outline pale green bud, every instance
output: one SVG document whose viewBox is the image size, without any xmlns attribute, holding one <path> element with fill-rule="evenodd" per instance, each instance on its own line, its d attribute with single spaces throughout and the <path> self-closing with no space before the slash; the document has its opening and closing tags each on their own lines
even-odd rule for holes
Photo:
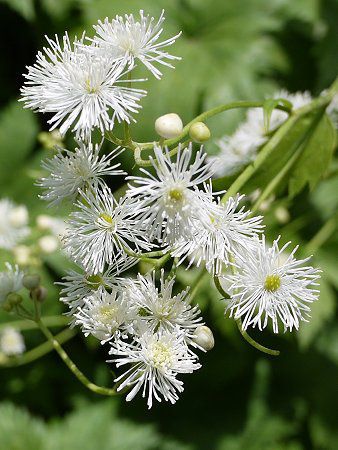
<svg viewBox="0 0 338 450">
<path fill-rule="evenodd" d="M 23 284 L 26 289 L 30 290 L 38 288 L 41 280 L 39 275 L 35 274 L 31 275 L 25 275 L 23 279 Z"/>
<path fill-rule="evenodd" d="M 202 122 L 197 122 L 193 124 L 192 124 L 189 130 L 189 134 L 192 140 L 197 143 L 201 143 L 205 142 L 209 140 L 211 136 L 211 133 L 208 127 Z"/>
</svg>

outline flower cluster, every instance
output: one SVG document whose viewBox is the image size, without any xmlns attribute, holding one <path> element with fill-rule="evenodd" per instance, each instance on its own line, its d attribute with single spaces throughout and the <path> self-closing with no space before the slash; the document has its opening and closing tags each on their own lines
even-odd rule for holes
<svg viewBox="0 0 338 450">
<path fill-rule="evenodd" d="M 318 293 L 314 287 L 319 276 L 317 270 L 304 265 L 307 260 L 296 261 L 293 252 L 285 257 L 286 245 L 279 250 L 277 239 L 269 248 L 263 234 L 262 216 L 255 216 L 241 205 L 242 196 L 213 191 L 211 179 L 217 172 L 230 173 L 255 156 L 258 147 L 267 140 L 263 117 L 250 110 L 246 122 L 223 144 L 227 169 L 208 160 L 203 148 L 196 149 L 192 142 L 179 143 L 184 128 L 181 119 L 175 114 L 167 114 L 156 121 L 155 129 L 162 138 L 177 138 L 175 149 L 163 145 L 163 139 L 151 145 L 152 155 L 148 159 L 149 170 L 141 168 L 138 174 L 126 177 L 127 184 L 117 193 L 112 192 L 106 179 L 124 175 L 116 161 L 124 146 L 133 149 L 135 156 L 142 146 L 131 139 L 129 125 L 138 109 L 145 91 L 135 88 L 131 73 L 137 63 L 141 64 L 157 78 L 161 78 L 160 65 L 172 67 L 171 61 L 179 59 L 163 50 L 175 42 L 179 35 L 160 42 L 164 17 L 163 12 L 158 21 L 140 12 L 140 19 L 130 15 L 100 22 L 94 26 L 96 36 L 70 42 L 67 34 L 62 39 L 48 40 L 49 46 L 39 53 L 35 65 L 29 68 L 21 96 L 27 108 L 54 114 L 49 121 L 53 129 L 59 127 L 62 136 L 71 128 L 78 144 L 74 152 L 57 146 L 55 155 L 42 164 L 47 175 L 38 182 L 42 189 L 41 197 L 54 207 L 66 199 L 74 205 L 62 238 L 65 251 L 78 268 L 69 272 L 62 281 L 61 300 L 68 308 L 71 326 L 80 326 L 85 336 L 92 335 L 109 347 L 109 361 L 127 369 L 115 379 L 117 390 L 130 389 L 126 400 L 131 400 L 140 390 L 150 409 L 154 400 L 175 402 L 183 389 L 181 374 L 192 372 L 201 367 L 195 350 L 210 350 L 214 344 L 212 332 L 203 322 L 198 305 L 192 307 L 188 287 L 177 294 L 175 272 L 179 264 L 202 266 L 230 294 L 225 309 L 236 319 L 243 320 L 243 328 L 257 325 L 262 330 L 271 319 L 274 332 L 278 331 L 279 321 L 290 331 L 308 317 L 310 303 L 317 299 Z M 102 143 L 94 144 L 94 129 L 122 145 L 105 155 Z M 194 130 L 190 130 L 191 139 L 201 144 L 211 136 L 204 123 L 196 122 Z M 284 112 L 273 110 L 270 122 L 271 130 L 276 128 L 288 117 Z M 142 265 L 136 278 L 126 273 L 141 260 L 154 268 L 145 274 Z M 125 122 L 125 140 L 118 139 L 111 132 L 116 122 Z M 306 102 L 309 98 L 279 94 L 293 102 L 295 108 Z M 163 267 L 172 258 L 170 274 L 166 276 Z M 242 156 L 232 158 L 238 151 Z"/>
</svg>

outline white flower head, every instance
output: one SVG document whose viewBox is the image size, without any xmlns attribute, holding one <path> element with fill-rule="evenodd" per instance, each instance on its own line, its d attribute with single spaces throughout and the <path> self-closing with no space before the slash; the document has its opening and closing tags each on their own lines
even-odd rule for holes
<svg viewBox="0 0 338 450">
<path fill-rule="evenodd" d="M 154 147 L 155 158 L 152 163 L 156 173 L 154 177 L 148 170 L 140 169 L 145 176 L 135 176 L 127 177 L 137 186 L 131 186 L 127 192 L 127 196 L 141 199 L 147 208 L 141 219 L 143 223 L 147 222 L 149 237 L 165 244 L 170 244 L 183 235 L 189 234 L 194 216 L 198 216 L 200 204 L 196 192 L 196 187 L 211 177 L 213 173 L 210 163 L 205 164 L 206 154 L 200 149 L 197 153 L 194 161 L 192 163 L 192 143 L 186 149 L 179 148 L 176 161 L 172 162 L 168 148 Z"/>
<path fill-rule="evenodd" d="M 201 210 L 199 218 L 194 221 L 193 233 L 190 239 L 181 238 L 173 246 L 172 257 L 180 257 L 180 262 L 184 261 L 187 256 L 190 260 L 189 266 L 194 263 L 198 266 L 204 261 L 207 270 L 214 276 L 221 274 L 225 266 L 232 263 L 233 256 L 240 252 L 245 248 L 254 244 L 252 238 L 258 233 L 262 232 L 263 226 L 261 225 L 262 217 L 258 216 L 250 218 L 250 211 L 239 207 L 239 203 L 243 196 L 230 197 L 224 205 L 220 199 L 214 200 L 210 185 L 206 192 L 199 191 L 201 202 L 204 206 Z"/>
<path fill-rule="evenodd" d="M 9 250 L 16 246 L 16 244 L 29 235 L 29 228 L 27 227 L 28 221 L 28 212 L 26 207 L 21 205 L 21 206 L 16 205 L 8 199 L 2 199 L 0 202 L 0 248 Z"/>
<path fill-rule="evenodd" d="M 130 368 L 114 381 L 119 382 L 118 391 L 128 387 L 132 388 L 126 398 L 127 401 L 132 400 L 140 389 L 142 389 L 142 396 L 147 398 L 147 403 L 149 410 L 152 406 L 154 397 L 159 402 L 163 399 L 174 404 L 178 398 L 178 394 L 184 390 L 182 381 L 177 379 L 178 374 L 191 373 L 202 366 L 197 362 L 197 356 L 189 350 L 185 342 L 183 334 L 176 332 L 159 331 L 155 333 L 147 332 L 130 343 L 119 340 L 112 343 L 110 354 L 114 356 L 111 362 L 115 362 L 117 367 L 127 364 L 131 364 Z"/>
<path fill-rule="evenodd" d="M 141 321 L 146 323 L 147 329 L 153 332 L 160 330 L 172 331 L 179 330 L 184 334 L 187 343 L 194 345 L 193 336 L 196 328 L 202 324 L 202 319 L 200 316 L 200 309 L 196 306 L 192 307 L 189 303 L 188 289 L 181 292 L 173 296 L 173 289 L 175 281 L 175 277 L 164 279 L 164 272 L 162 269 L 160 280 L 160 288 L 157 288 L 155 282 L 155 272 L 149 273 L 145 276 L 138 274 L 137 280 L 131 280 L 126 292 L 130 304 L 137 307 L 139 316 Z"/>
<path fill-rule="evenodd" d="M 279 327 L 278 321 L 282 322 L 285 331 L 299 328 L 299 323 L 309 317 L 310 309 L 310 304 L 318 298 L 319 292 L 316 288 L 320 270 L 305 265 L 310 258 L 298 261 L 294 257 L 297 247 L 287 256 L 284 253 L 289 243 L 285 245 L 280 249 L 278 245 L 279 238 L 273 242 L 272 247 L 268 247 L 263 236 L 261 240 L 256 239 L 256 246 L 248 247 L 246 251 L 236 257 L 236 273 L 232 275 L 224 275 L 231 298 L 228 303 L 226 310 L 236 319 L 241 318 L 244 329 L 257 326 L 261 330 L 267 326 L 269 320 L 271 320 L 274 332 L 278 333 Z"/>
<path fill-rule="evenodd" d="M 7 271 L 0 272 L 0 302 L 2 302 L 6 299 L 7 295 L 11 293 L 15 293 L 19 291 L 23 288 L 22 279 L 23 281 L 24 274 L 17 265 L 13 266 L 6 262 Z"/>
<path fill-rule="evenodd" d="M 47 38 L 49 48 L 44 48 L 44 53 L 38 52 L 36 63 L 28 68 L 28 74 L 24 75 L 27 81 L 21 89 L 22 99 L 26 108 L 45 113 L 54 113 L 53 117 L 49 121 L 52 130 L 58 127 L 62 136 L 70 128 L 76 132 L 76 138 L 89 139 L 93 128 L 98 128 L 103 132 L 113 129 L 115 121 L 125 121 L 129 123 L 133 119 L 131 113 L 136 113 L 140 106 L 138 102 L 146 93 L 145 91 L 128 87 L 118 86 L 126 72 L 122 63 L 93 54 L 85 50 L 83 42 L 84 36 L 72 45 L 66 33 L 61 42 L 56 35 L 54 40 Z"/>
<path fill-rule="evenodd" d="M 117 201 L 108 187 L 103 187 L 95 192 L 81 193 L 83 198 L 76 203 L 77 211 L 71 213 L 70 226 L 67 230 L 63 240 L 65 248 L 76 263 L 82 265 L 86 270 L 94 274 L 103 272 L 106 264 L 118 263 L 121 255 L 127 256 L 126 251 L 130 251 L 143 249 L 150 250 L 152 246 L 146 239 L 144 231 L 135 217 L 143 211 L 140 202 L 133 199 L 124 197 Z"/>
<path fill-rule="evenodd" d="M 134 319 L 136 318 L 135 308 L 132 308 L 126 299 L 124 292 L 120 287 L 114 286 L 108 292 L 104 290 L 99 290 L 84 299 L 84 306 L 78 309 L 74 316 L 76 319 L 75 324 L 80 325 L 85 336 L 92 334 L 103 343 L 114 337 L 118 337 L 127 331 L 131 332 Z"/>
<path fill-rule="evenodd" d="M 63 287 L 60 293 L 60 300 L 68 306 L 69 310 L 68 315 L 74 315 L 77 310 L 85 305 L 84 299 L 93 295 L 97 292 L 99 293 L 106 290 L 110 290 L 119 285 L 121 281 L 119 274 L 127 270 L 138 262 L 133 258 L 126 258 L 122 255 L 115 263 L 114 261 L 104 273 L 98 273 L 94 275 L 83 270 L 80 271 L 70 270 L 64 278 L 63 276 L 63 281 L 56 283 Z"/>
<path fill-rule="evenodd" d="M 44 189 L 41 198 L 49 202 L 51 207 L 57 205 L 65 199 L 74 201 L 78 195 L 79 189 L 85 191 L 89 189 L 97 189 L 97 187 L 102 185 L 102 177 L 109 175 L 113 176 L 118 175 L 125 175 L 126 173 L 118 169 L 120 163 L 112 164 L 114 158 L 120 154 L 123 149 L 117 148 L 109 154 L 100 156 L 100 146 L 89 143 L 86 144 L 80 141 L 79 146 L 74 152 L 58 147 L 57 152 L 51 159 L 48 159 L 42 163 L 42 167 L 48 172 L 49 176 L 39 180 L 38 185 Z"/>
<path fill-rule="evenodd" d="M 163 10 L 160 17 L 156 24 L 154 18 L 144 14 L 140 9 L 140 19 L 136 21 L 132 14 L 123 17 L 117 16 L 110 21 L 107 17 L 104 22 L 100 21 L 94 27 L 96 34 L 95 39 L 90 39 L 94 45 L 99 47 L 107 58 L 119 59 L 134 67 L 135 60 L 139 60 L 156 78 L 160 79 L 162 74 L 154 63 L 174 68 L 168 61 L 182 59 L 171 55 L 162 49 L 173 44 L 181 33 L 161 42 L 158 42 L 163 30 L 162 25 L 165 19 Z"/>
<path fill-rule="evenodd" d="M 0 336 L 0 352 L 7 356 L 14 356 L 22 354 L 25 350 L 25 344 L 24 339 L 21 333 L 12 327 L 8 326 L 1 331 Z"/>
</svg>

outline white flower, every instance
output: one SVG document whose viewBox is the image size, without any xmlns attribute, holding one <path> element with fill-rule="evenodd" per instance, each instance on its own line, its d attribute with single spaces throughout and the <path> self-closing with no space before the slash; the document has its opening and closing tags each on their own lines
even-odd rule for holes
<svg viewBox="0 0 338 450">
<path fill-rule="evenodd" d="M 0 335 L 0 352 L 7 356 L 14 356 L 22 354 L 25 350 L 25 343 L 22 334 L 18 331 L 12 327 L 8 326 L 9 327 L 4 328 Z"/>
<path fill-rule="evenodd" d="M 154 17 L 145 16 L 142 10 L 140 10 L 140 20 L 137 22 L 132 14 L 123 16 L 116 16 L 111 22 L 107 17 L 104 22 L 100 21 L 94 27 L 97 35 L 91 41 L 101 49 L 108 58 L 120 59 L 133 66 L 136 60 L 141 61 L 152 73 L 156 78 L 160 79 L 162 74 L 158 68 L 153 64 L 156 63 L 174 68 L 167 60 L 176 60 L 181 58 L 173 56 L 162 50 L 164 48 L 173 44 L 180 35 L 180 33 L 173 37 L 161 42 L 157 42 L 163 30 L 161 27 L 165 19 L 163 10 L 157 23 L 154 23 Z"/>
<path fill-rule="evenodd" d="M 38 52 L 36 63 L 28 68 L 28 74 L 24 75 L 27 80 L 21 90 L 22 96 L 21 101 L 25 101 L 25 107 L 44 113 L 54 113 L 53 117 L 48 121 L 51 125 L 51 130 L 58 127 L 63 136 L 70 127 L 76 132 L 77 138 L 90 138 L 91 131 L 95 128 L 99 128 L 103 132 L 113 129 L 115 121 L 125 121 L 129 123 L 132 119 L 131 113 L 136 113 L 140 106 L 137 102 L 147 93 L 142 90 L 126 87 L 121 87 L 117 85 L 125 73 L 123 64 L 119 61 L 114 61 L 85 51 L 83 44 L 83 38 L 72 45 L 67 34 L 63 37 L 62 45 L 56 35 L 55 40 L 47 39 L 50 48 L 44 48 L 44 53 Z"/>
<path fill-rule="evenodd" d="M 264 112 L 262 108 L 252 108 L 247 111 L 246 119 L 231 136 L 226 136 L 215 142 L 219 149 L 219 153 L 215 156 L 209 157 L 209 160 L 214 162 L 215 175 L 218 177 L 229 176 L 235 174 L 244 166 L 251 162 L 256 158 L 258 148 L 268 140 L 267 131 L 273 131 L 281 125 L 288 117 L 287 113 L 278 109 L 274 109 L 271 114 L 269 124 L 269 130 L 266 129 L 266 124 L 264 120 Z M 307 92 L 297 92 L 293 94 L 283 90 L 274 94 L 273 98 L 277 99 L 282 98 L 290 101 L 293 105 L 293 109 L 297 109 L 311 102 L 311 95 Z"/>
<path fill-rule="evenodd" d="M 119 259 L 116 264 L 113 263 L 105 272 L 95 274 L 95 275 L 81 271 L 70 270 L 60 283 L 56 283 L 62 286 L 62 289 L 60 293 L 60 300 L 67 305 L 70 311 L 66 314 L 73 315 L 80 306 L 80 308 L 84 306 L 84 299 L 92 295 L 96 292 L 100 292 L 112 289 L 122 281 L 118 277 L 119 274 L 127 270 L 135 264 L 137 263 L 137 260 L 132 258 L 125 258 L 124 256 Z"/>
<path fill-rule="evenodd" d="M 77 211 L 71 213 L 70 225 L 63 239 L 65 247 L 73 259 L 87 270 L 95 274 L 104 271 L 105 264 L 117 263 L 120 255 L 126 255 L 126 251 L 133 251 L 134 246 L 138 252 L 141 249 L 150 250 L 152 246 L 146 240 L 145 234 L 135 217 L 143 211 L 138 201 L 124 197 L 117 202 L 108 187 L 103 187 L 94 193 L 89 192 L 86 194 L 82 193 L 83 200 L 76 201 Z"/>
<path fill-rule="evenodd" d="M 211 186 L 207 192 L 199 192 L 201 203 L 205 206 L 201 210 L 199 218 L 195 220 L 191 239 L 186 239 L 183 237 L 174 244 L 172 254 L 173 257 L 179 257 L 181 263 L 188 255 L 190 260 L 189 266 L 194 263 L 198 266 L 204 261 L 207 269 L 213 276 L 221 273 L 225 265 L 232 263 L 232 257 L 249 246 L 254 245 L 252 237 L 261 232 L 263 227 L 261 224 L 262 218 L 260 215 L 249 219 L 250 211 L 245 211 L 243 206 L 237 211 L 242 196 L 230 197 L 224 205 L 219 198 L 214 201 Z"/>
<path fill-rule="evenodd" d="M 86 337 L 91 334 L 103 343 L 113 337 L 118 336 L 129 330 L 132 331 L 132 323 L 136 316 L 134 307 L 132 309 L 120 287 L 112 286 L 110 292 L 103 290 L 99 290 L 84 299 L 84 306 L 77 311 L 73 316 L 76 318 L 75 325 L 80 325 Z"/>
<path fill-rule="evenodd" d="M 17 292 L 22 289 L 23 285 L 22 282 L 24 275 L 22 271 L 21 272 L 16 264 L 13 268 L 9 263 L 5 263 L 7 270 L 8 271 L 0 272 L 0 302 L 3 302 L 6 298 L 8 294 Z"/>
<path fill-rule="evenodd" d="M 113 159 L 120 154 L 123 149 L 117 148 L 108 155 L 99 156 L 100 148 L 99 144 L 94 146 L 90 143 L 79 142 L 79 148 L 76 148 L 74 152 L 58 147 L 57 152 L 52 158 L 42 162 L 42 167 L 48 172 L 49 176 L 39 180 L 38 185 L 45 190 L 41 198 L 50 202 L 50 206 L 58 205 L 62 200 L 67 199 L 74 201 L 78 195 L 79 189 L 85 191 L 89 189 L 95 189 L 102 184 L 102 176 L 113 175 L 111 176 L 127 174 L 121 170 L 117 170 L 120 164 L 112 164 Z"/>
<path fill-rule="evenodd" d="M 224 278 L 229 287 L 228 291 L 231 297 L 226 308 L 235 319 L 241 319 L 243 323 L 243 329 L 257 325 L 260 330 L 266 327 L 270 318 L 275 334 L 279 329 L 279 320 L 284 324 L 284 331 L 299 327 L 299 323 L 309 317 L 310 308 L 309 304 L 318 299 L 319 291 L 313 287 L 319 285 L 315 281 L 319 279 L 319 270 L 312 267 L 303 265 L 311 258 L 297 261 L 294 257 L 297 247 L 287 256 L 284 253 L 289 243 L 279 249 L 278 239 L 274 241 L 272 247 L 267 247 L 264 236 L 261 240 L 257 240 L 255 246 L 248 247 L 246 251 L 236 257 L 236 269 L 233 275 L 227 274 Z"/>
<path fill-rule="evenodd" d="M 58 239 L 54 236 L 50 235 L 48 235 L 41 237 L 38 241 L 38 245 L 41 251 L 46 254 L 51 254 L 58 250 L 60 243 Z"/>
<path fill-rule="evenodd" d="M 182 150 L 179 146 L 176 162 L 171 161 L 169 151 L 166 147 L 163 151 L 160 147 L 154 146 L 155 159 L 151 161 L 156 172 L 156 176 L 143 169 L 139 169 L 146 175 L 145 177 L 133 176 L 127 178 L 139 186 L 131 186 L 126 195 L 131 197 L 140 198 L 147 209 L 140 219 L 143 223 L 147 222 L 149 237 L 165 244 L 172 243 L 181 236 L 189 234 L 194 216 L 198 216 L 200 203 L 196 191 L 196 187 L 211 177 L 212 173 L 211 164 L 204 164 L 206 154 L 199 150 L 196 155 L 195 160 L 191 164 L 192 152 L 192 144 L 187 148 Z"/>
<path fill-rule="evenodd" d="M 189 350 L 184 340 L 184 336 L 178 333 L 160 331 L 154 334 L 150 332 L 146 332 L 141 336 L 136 338 L 134 342 L 130 343 L 119 340 L 112 343 L 110 354 L 115 357 L 110 362 L 115 362 L 117 367 L 127 364 L 131 364 L 130 368 L 114 381 L 121 382 L 117 389 L 119 391 L 127 387 L 132 388 L 126 398 L 127 401 L 132 400 L 139 390 L 142 389 L 142 397 L 147 397 L 147 403 L 149 410 L 152 406 L 153 398 L 160 402 L 162 397 L 173 404 L 178 398 L 178 394 L 184 390 L 182 381 L 177 379 L 177 374 L 190 373 L 202 367 L 197 361 L 197 356 Z"/>
<path fill-rule="evenodd" d="M 164 279 L 164 273 L 162 269 L 159 290 L 155 284 L 155 271 L 144 276 L 139 274 L 136 280 L 131 280 L 126 292 L 130 305 L 135 305 L 138 309 L 140 318 L 142 322 L 146 322 L 148 330 L 157 331 L 161 329 L 171 332 L 178 329 L 183 333 L 187 342 L 193 344 L 193 336 L 196 328 L 202 324 L 202 319 L 200 316 L 200 311 L 197 306 L 192 307 L 189 303 L 188 289 L 173 296 L 173 290 L 175 278 L 170 278 Z"/>
<path fill-rule="evenodd" d="M 16 244 L 29 235 L 29 228 L 27 227 L 28 219 L 28 212 L 26 206 L 18 206 L 8 199 L 2 199 L 0 202 L 0 248 L 8 250 L 12 249 Z"/>
<path fill-rule="evenodd" d="M 215 142 L 219 149 L 219 153 L 215 156 L 212 156 L 207 159 L 213 163 L 216 177 L 230 176 L 238 172 L 241 168 L 254 160 L 256 156 L 257 148 L 265 142 L 265 138 L 261 137 L 258 138 L 248 139 L 248 135 L 241 127 L 231 136 L 226 136 Z"/>
</svg>

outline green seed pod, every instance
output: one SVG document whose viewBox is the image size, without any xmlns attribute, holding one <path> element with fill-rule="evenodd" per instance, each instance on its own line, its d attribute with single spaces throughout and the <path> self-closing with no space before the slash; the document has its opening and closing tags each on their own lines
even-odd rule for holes
<svg viewBox="0 0 338 450">
<path fill-rule="evenodd" d="M 205 142 L 209 140 L 211 136 L 211 133 L 208 127 L 202 122 L 197 122 L 193 124 L 192 124 L 189 130 L 189 134 L 192 140 L 197 143 L 201 143 Z"/>
<path fill-rule="evenodd" d="M 23 300 L 22 296 L 14 292 L 13 293 L 9 293 L 6 298 L 6 302 L 8 302 L 13 306 L 20 304 Z"/>
<path fill-rule="evenodd" d="M 13 305 L 7 300 L 5 300 L 5 301 L 2 305 L 3 310 L 7 312 L 9 312 L 13 309 Z"/>
<path fill-rule="evenodd" d="M 25 275 L 23 279 L 23 284 L 26 289 L 31 290 L 38 288 L 40 284 L 41 279 L 39 275 L 35 274 L 33 275 Z"/>
</svg>

